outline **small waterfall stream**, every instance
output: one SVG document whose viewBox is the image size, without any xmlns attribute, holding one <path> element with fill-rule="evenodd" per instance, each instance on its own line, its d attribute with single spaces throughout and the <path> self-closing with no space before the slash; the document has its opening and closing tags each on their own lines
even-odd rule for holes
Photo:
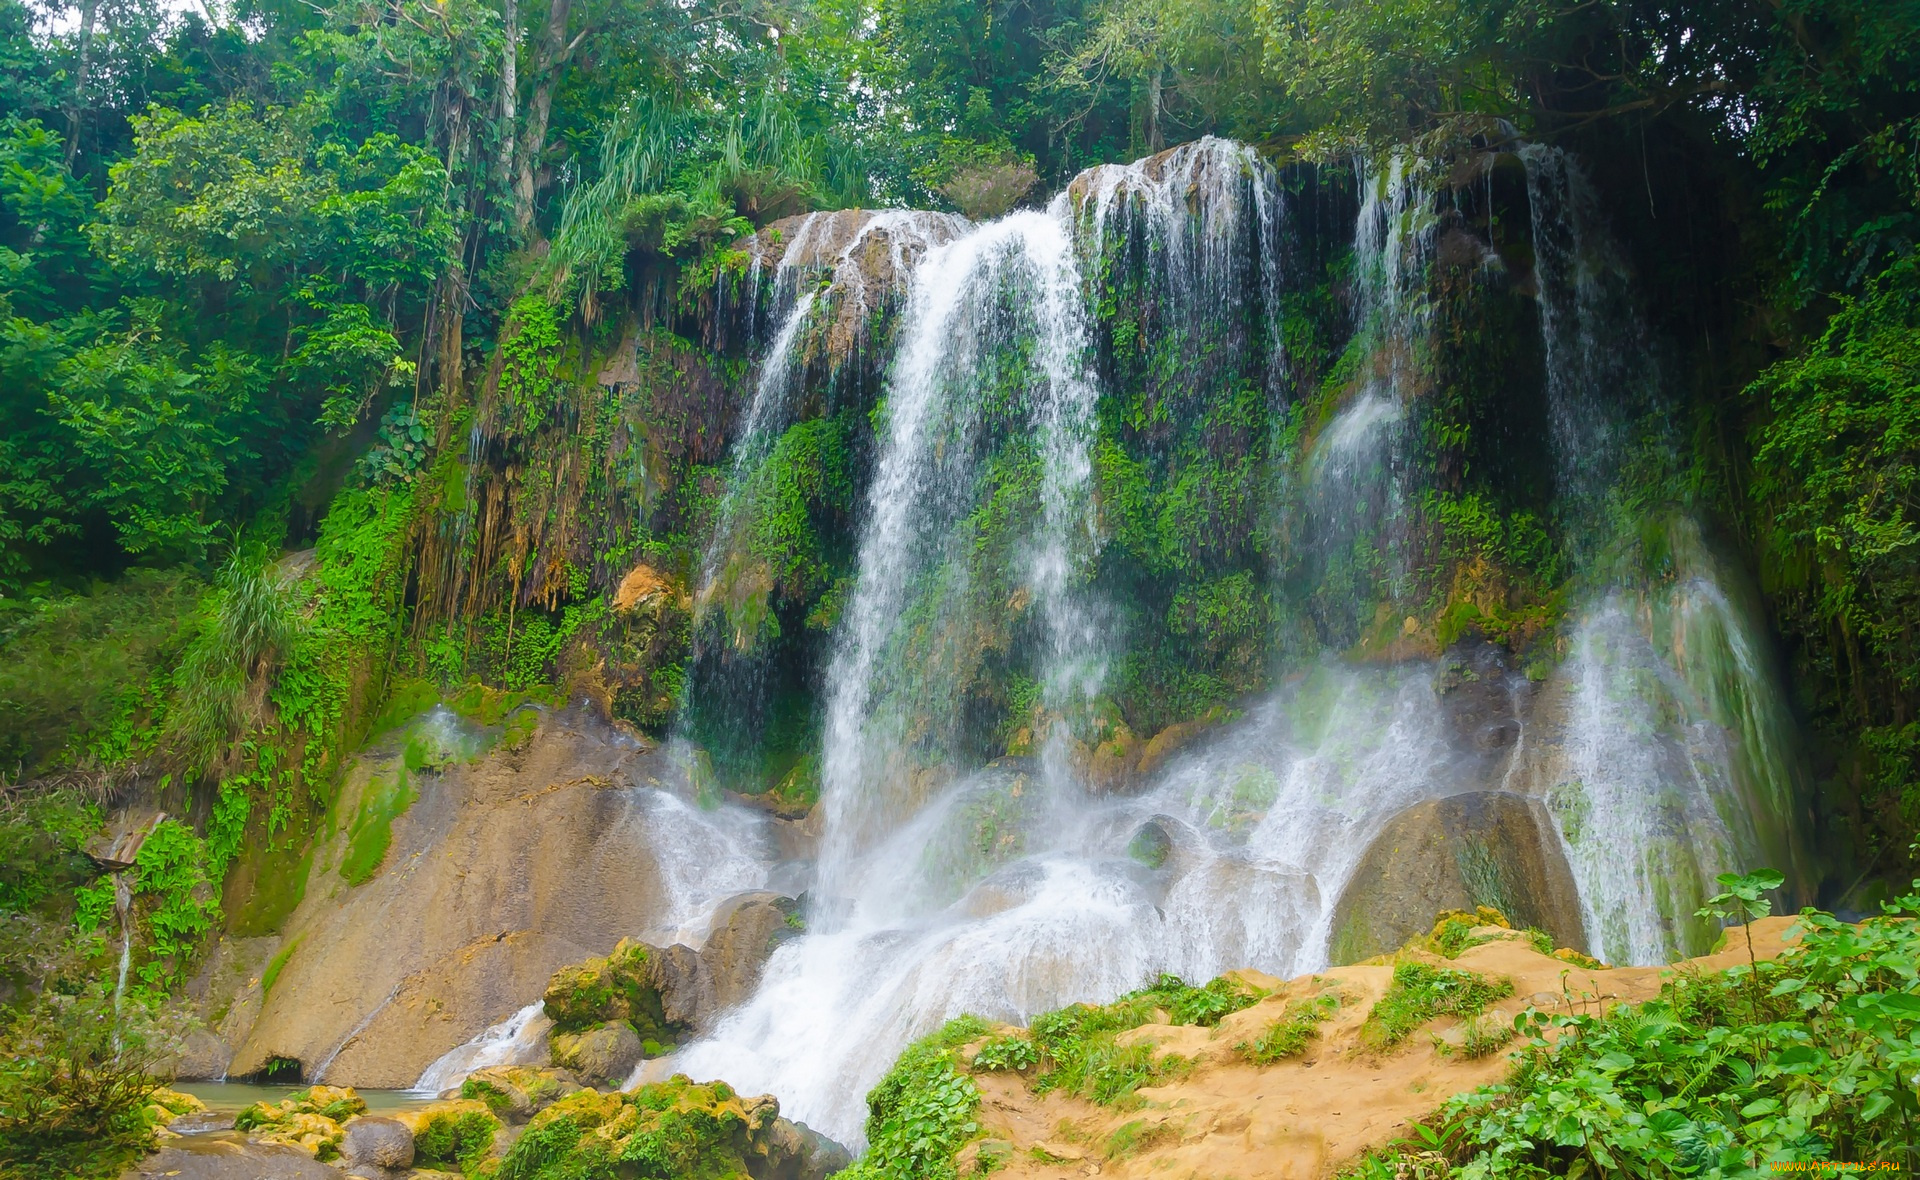
<svg viewBox="0 0 1920 1180">
<path fill-rule="evenodd" d="M 1611 244 L 1597 196 L 1576 161 L 1559 149 L 1533 143 L 1519 152 L 1527 174 L 1559 498 L 1576 554 L 1587 565 L 1585 600 L 1572 614 L 1568 656 L 1550 687 L 1560 727 L 1537 751 L 1535 769 L 1579 887 L 1591 949 L 1610 962 L 1652 963 L 1706 951 L 1718 932 L 1691 914 L 1718 874 L 1767 866 L 1784 871 L 1793 889 L 1804 885 L 1805 856 L 1788 833 L 1802 806 L 1793 723 L 1756 609 L 1712 550 L 1697 519 L 1682 513 L 1663 523 L 1661 573 L 1614 570 L 1604 554 L 1620 545 L 1608 532 L 1609 498 L 1618 495 L 1630 416 L 1658 404 L 1658 363 L 1633 302 L 1631 280 Z"/>
</svg>

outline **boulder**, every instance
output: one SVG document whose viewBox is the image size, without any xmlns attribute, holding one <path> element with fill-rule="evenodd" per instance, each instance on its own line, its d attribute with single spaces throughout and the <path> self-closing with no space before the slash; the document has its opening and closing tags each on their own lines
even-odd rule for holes
<svg viewBox="0 0 1920 1180">
<path fill-rule="evenodd" d="M 641 562 L 624 575 L 616 590 L 612 605 L 613 611 L 620 616 L 650 613 L 675 602 L 682 596 L 667 577 L 652 567 Z"/>
<path fill-rule="evenodd" d="M 341 1159 L 349 1170 L 360 1168 L 398 1169 L 411 1167 L 415 1156 L 414 1133 L 406 1124 L 394 1118 L 360 1115 L 347 1121 L 339 1148 Z"/>
<path fill-rule="evenodd" d="M 552 1059 L 556 1066 L 569 1070 L 590 1081 L 618 1084 L 623 1081 L 644 1058 L 643 1044 L 631 1026 L 625 1022 L 611 1022 L 575 1033 L 556 1033 L 552 1039 Z"/>
<path fill-rule="evenodd" d="M 650 972 L 649 981 L 659 998 L 663 1020 L 670 1030 L 680 1031 L 703 1027 L 715 1009 L 715 993 L 711 975 L 701 953 L 680 943 L 663 948 L 652 948 L 649 957 Z"/>
<path fill-rule="evenodd" d="M 500 1168 L 511 1175 L 539 1164 L 556 1174 L 571 1174 L 605 1158 L 645 1158 L 666 1175 L 749 1175 L 757 1180 L 820 1180 L 846 1164 L 846 1153 L 803 1127 L 779 1117 L 778 1102 L 770 1096 L 739 1096 L 725 1082 L 695 1083 L 682 1074 L 667 1081 L 649 1084 L 627 1093 L 584 1090 L 559 1100 L 533 1119 Z"/>
<path fill-rule="evenodd" d="M 252 1142 L 237 1132 L 215 1132 L 172 1141 L 124 1172 L 120 1180 L 341 1180 L 341 1171 L 315 1160 L 310 1153 L 282 1145 Z"/>
<path fill-rule="evenodd" d="M 1141 780 L 1149 779 L 1177 752 L 1209 728 L 1211 724 L 1207 719 L 1182 722 L 1167 726 L 1146 742 L 1139 756 L 1135 772 Z"/>
<path fill-rule="evenodd" d="M 1545 930 L 1557 945 L 1585 949 L 1583 918 L 1572 876 L 1543 805 L 1534 797 L 1484 790 L 1425 801 L 1407 809 L 1390 821 L 1363 855 L 1335 909 L 1330 954 L 1334 964 L 1349 963 L 1392 951 L 1430 930 L 1435 912 L 1491 906 L 1508 916 L 1516 926 Z"/>
<path fill-rule="evenodd" d="M 510 1123 L 523 1123 L 555 1101 L 583 1088 L 575 1076 L 566 1069 L 519 1066 L 497 1066 L 477 1071 L 467 1077 L 460 1090 L 461 1097 L 481 1101 L 497 1117 Z"/>
<path fill-rule="evenodd" d="M 768 958 L 781 943 L 800 935 L 804 927 L 797 921 L 798 903 L 793 899 L 771 891 L 756 891 L 731 898 L 716 909 L 712 929 L 700 954 L 709 976 L 714 1010 L 724 1010 L 747 999 L 757 987 Z"/>
</svg>

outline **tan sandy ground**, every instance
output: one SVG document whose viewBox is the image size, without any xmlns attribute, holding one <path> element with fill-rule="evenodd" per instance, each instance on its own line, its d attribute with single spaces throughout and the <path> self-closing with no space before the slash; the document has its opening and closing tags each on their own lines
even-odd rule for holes
<svg viewBox="0 0 1920 1180">
<path fill-rule="evenodd" d="M 1055 1094 L 1035 1097 L 1015 1074 L 987 1072 L 975 1075 L 983 1097 L 979 1117 L 987 1137 L 1011 1142 L 1013 1151 L 995 1178 L 1058 1178 L 1087 1175 L 1164 1180 L 1313 1180 L 1330 1175 L 1362 1152 L 1406 1135 L 1409 1127 L 1458 1093 L 1501 1079 L 1509 1065 L 1507 1052 L 1476 1060 L 1442 1054 L 1436 1043 L 1459 1033 L 1455 1018 L 1438 1019 L 1383 1055 L 1360 1044 L 1357 1031 L 1391 980 L 1391 965 L 1358 965 L 1282 983 L 1255 973 L 1240 973 L 1249 981 L 1276 990 L 1257 1004 L 1223 1019 L 1218 1027 L 1148 1025 L 1122 1036 L 1151 1039 L 1161 1050 L 1195 1059 L 1193 1071 L 1178 1083 L 1138 1090 L 1145 1106 L 1121 1112 Z M 1746 962 L 1745 933 L 1733 930 L 1726 951 L 1666 967 L 1584 969 L 1539 953 L 1517 935 L 1474 947 L 1451 961 L 1417 953 L 1415 957 L 1513 981 L 1515 993 L 1490 1009 L 1486 1019 L 1506 1026 L 1524 1008 L 1578 1012 L 1655 997 L 1664 976 L 1679 969 L 1716 970 Z M 1283 1014 L 1289 1001 L 1337 987 L 1344 1001 L 1302 1056 L 1268 1067 L 1249 1066 L 1232 1047 L 1258 1037 Z M 1779 955 L 1791 917 L 1756 922 L 1753 945 L 1760 959 Z M 1112 1137 L 1130 1123 L 1133 1148 L 1109 1154 Z M 962 1152 L 961 1174 L 968 1174 L 979 1143 Z"/>
</svg>

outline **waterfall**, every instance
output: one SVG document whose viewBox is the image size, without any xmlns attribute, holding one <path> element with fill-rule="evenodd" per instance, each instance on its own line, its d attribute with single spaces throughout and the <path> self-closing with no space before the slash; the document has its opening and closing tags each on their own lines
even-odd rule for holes
<svg viewBox="0 0 1920 1180">
<path fill-rule="evenodd" d="M 1801 812 L 1803 790 L 1793 724 L 1757 608 L 1709 546 L 1696 519 L 1681 510 L 1649 523 L 1631 543 L 1661 550 L 1641 557 L 1658 572 L 1623 569 L 1605 556 L 1625 547 L 1616 536 L 1629 425 L 1659 406 L 1659 366 L 1647 331 L 1634 307 L 1630 279 L 1607 233 L 1596 194 L 1575 159 L 1559 149 L 1536 144 L 1522 147 L 1531 212 L 1548 404 L 1559 483 L 1558 509 L 1585 583 L 1584 601 L 1570 613 L 1569 656 L 1549 687 L 1560 731 L 1537 748 L 1532 773 L 1546 799 L 1579 886 L 1591 950 L 1610 961 L 1654 964 L 1707 949 L 1714 932 L 1692 915 L 1719 873 L 1771 866 L 1786 873 L 1791 893 L 1805 885 L 1805 856 L 1786 825 Z"/>
<path fill-rule="evenodd" d="M 770 695 L 778 689 L 767 681 L 767 657 L 762 640 L 777 629 L 778 578 L 753 534 L 758 499 L 767 495 L 766 475 L 785 434 L 798 422 L 809 371 L 834 371 L 861 347 L 881 314 L 898 302 L 908 276 L 925 251 L 962 233 L 969 223 L 952 215 L 903 210 L 818 212 L 799 218 L 765 278 L 766 258 L 756 253 L 746 285 L 756 295 L 747 318 L 756 322 L 763 313 L 774 331 L 755 367 L 752 395 L 737 424 L 725 486 L 701 559 L 695 591 L 694 660 L 675 726 L 677 733 L 705 740 L 728 779 L 741 777 L 748 747 L 765 725 Z"/>
<path fill-rule="evenodd" d="M 1098 389 L 1089 361 L 1099 341 L 1087 302 L 1138 296 L 1142 337 L 1187 376 L 1212 363 L 1193 328 L 1218 310 L 1262 376 L 1287 362 L 1269 331 L 1284 280 L 1278 189 L 1246 149 L 1206 140 L 1135 164 L 1085 172 L 1043 212 L 1019 212 L 926 250 L 898 307 L 851 595 L 839 620 L 824 693 L 822 840 L 808 880 L 808 932 L 774 951 L 756 994 L 700 1039 L 641 1069 L 641 1080 L 681 1071 L 779 1095 L 785 1112 L 856 1148 L 862 1141 L 863 1099 L 907 1042 L 963 1011 L 1016 1022 L 1073 1000 L 1105 1000 L 1164 970 L 1198 980 L 1247 965 L 1285 977 L 1327 965 L 1347 895 L 1409 809 L 1467 793 L 1536 795 L 1568 859 L 1594 948 L 1618 960 L 1655 961 L 1687 939 L 1693 887 L 1738 850 L 1769 838 L 1749 813 L 1777 806 L 1784 785 L 1768 776 L 1787 718 L 1770 703 L 1765 653 L 1711 561 L 1694 559 L 1666 600 L 1612 586 L 1569 626 L 1569 655 L 1551 684 L 1538 688 L 1493 655 L 1476 672 L 1453 657 L 1358 666 L 1325 655 L 1147 774 L 1133 795 L 1095 795 L 1082 780 L 1084 741 L 1111 663 L 1125 655 L 1091 575 L 1101 553 L 1092 468 Z M 1417 168 L 1394 160 L 1366 172 L 1354 236 L 1354 338 L 1337 407 L 1304 438 L 1284 497 L 1294 538 L 1280 586 L 1328 619 L 1316 649 L 1349 647 L 1365 613 L 1400 590 L 1411 410 L 1432 380 L 1435 196 Z M 1031 724 L 1031 742 L 1009 741 L 980 717 Z M 1548 397 L 1587 396 L 1572 377 Z"/>
<path fill-rule="evenodd" d="M 544 1000 L 537 1000 L 517 1011 L 506 1020 L 489 1027 L 474 1039 L 452 1049 L 429 1065 L 412 1088 L 415 1092 L 436 1097 L 443 1092 L 460 1085 L 469 1074 L 492 1066 L 545 1063 L 548 1053 L 546 1040 L 553 1023 L 544 1013 Z"/>
<path fill-rule="evenodd" d="M 1351 371 L 1340 407 L 1307 442 L 1306 463 L 1283 473 L 1279 498 L 1284 507 L 1280 578 L 1291 594 L 1282 614 L 1282 642 L 1300 656 L 1323 646 L 1346 648 L 1360 639 L 1378 602 L 1399 598 L 1406 582 L 1405 527 L 1409 408 L 1429 383 L 1432 309 L 1428 280 L 1436 222 L 1433 193 L 1421 172 L 1397 155 L 1383 167 L 1363 163 L 1357 171 L 1362 197 L 1353 232 L 1353 339 L 1348 348 Z M 1303 611 L 1308 620 L 1288 619 L 1290 611 Z"/>
<path fill-rule="evenodd" d="M 1266 381 L 1277 393 L 1287 365 L 1280 330 L 1280 296 L 1283 284 L 1284 210 L 1277 173 L 1246 145 L 1210 136 L 1130 164 L 1095 166 L 1076 179 L 1067 194 L 1088 234 L 1087 250 L 1095 279 L 1110 291 L 1134 278 L 1146 289 L 1151 346 L 1164 340 L 1177 347 L 1187 367 L 1204 367 L 1212 357 L 1238 357 L 1256 340 L 1264 348 Z"/>
<path fill-rule="evenodd" d="M 821 874 L 829 893 L 849 889 L 856 857 L 926 804 L 943 770 L 965 754 L 966 733 L 959 727 L 964 689 L 990 650 L 1006 651 L 1013 642 L 1009 622 L 1037 606 L 1044 655 L 1037 670 L 1051 708 L 1066 709 L 1095 692 L 1104 672 L 1093 615 L 1073 586 L 1095 543 L 1087 489 L 1094 386 L 1084 369 L 1087 349 L 1082 290 L 1063 204 L 1049 212 L 1018 212 L 928 253 L 915 274 L 887 387 L 880 455 L 870 490 L 855 587 L 828 672 L 823 774 L 827 829 Z M 981 552 L 975 512 L 1025 513 L 1038 524 L 1018 553 Z"/>
</svg>

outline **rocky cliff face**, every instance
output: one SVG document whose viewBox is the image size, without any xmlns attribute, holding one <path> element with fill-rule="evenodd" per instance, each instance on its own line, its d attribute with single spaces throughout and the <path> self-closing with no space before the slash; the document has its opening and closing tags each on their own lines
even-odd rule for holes
<svg viewBox="0 0 1920 1180">
<path fill-rule="evenodd" d="M 305 867 L 304 898 L 277 936 L 222 945 L 201 984 L 218 1033 L 232 1046 L 231 1075 L 253 1075 L 275 1064 L 308 1079 L 375 1087 L 411 1087 L 429 1063 L 540 997 L 553 973 L 634 934 L 701 936 L 674 926 L 737 889 L 758 884 L 761 822 L 742 810 L 704 816 L 664 789 L 686 775 L 660 747 L 577 709 L 538 712 L 537 724 L 516 743 L 508 737 L 474 760 L 408 769 L 410 739 L 396 738 L 365 753 L 341 796 L 339 811 Z M 403 773 L 414 800 L 391 824 L 390 843 L 372 866 L 365 865 L 364 824 L 354 828 L 372 798 Z"/>
</svg>

